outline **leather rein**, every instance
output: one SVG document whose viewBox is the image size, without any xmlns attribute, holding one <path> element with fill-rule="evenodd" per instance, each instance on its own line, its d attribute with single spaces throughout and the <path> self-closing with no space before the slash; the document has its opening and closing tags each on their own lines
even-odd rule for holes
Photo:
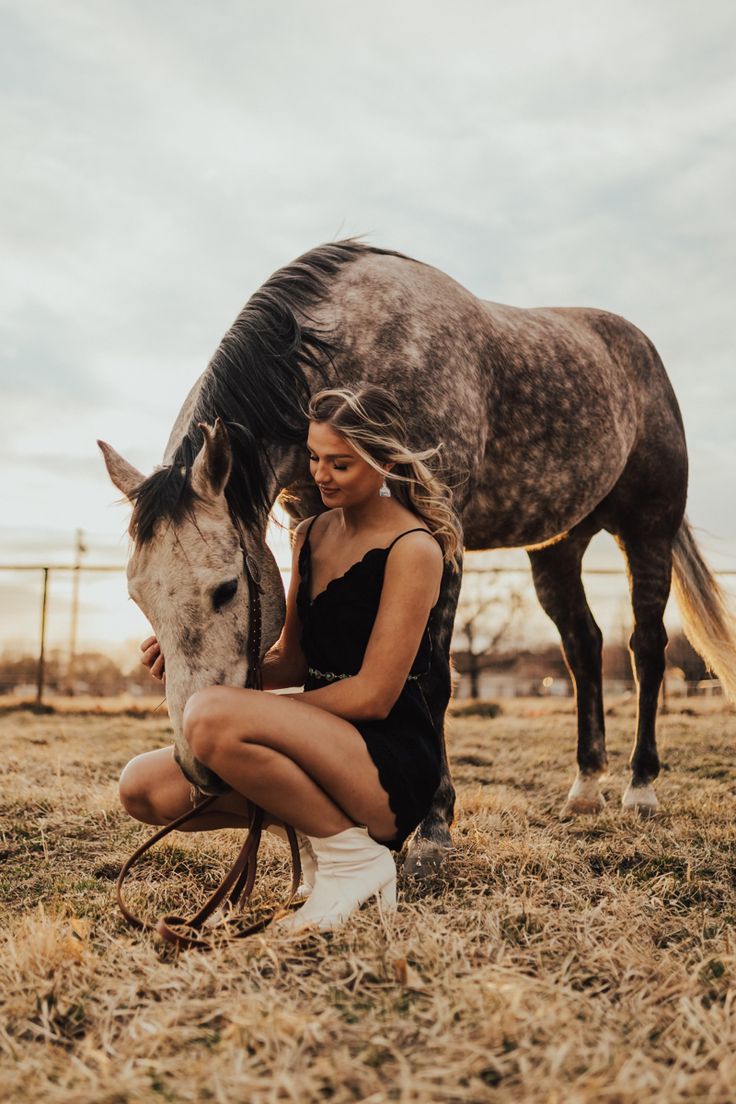
<svg viewBox="0 0 736 1104">
<path fill-rule="evenodd" d="M 257 857 L 263 829 L 264 809 L 248 801 L 250 823 L 239 854 L 218 887 L 201 908 L 190 916 L 163 915 L 154 923 L 140 918 L 131 912 L 122 895 L 123 884 L 129 872 L 142 856 L 167 835 L 201 817 L 221 795 L 212 795 L 204 798 L 192 809 L 157 831 L 124 862 L 116 883 L 116 897 L 119 908 L 129 924 L 138 930 L 155 932 L 179 949 L 195 948 L 210 949 L 212 944 L 202 934 L 202 928 L 217 909 L 222 907 L 226 923 L 231 924 L 230 915 L 249 901 L 254 887 L 257 870 Z M 260 575 L 255 559 L 247 552 L 243 531 L 234 515 L 232 519 L 238 533 L 249 597 L 249 623 L 246 653 L 248 668 L 244 687 L 248 689 L 262 690 L 261 654 L 262 640 L 262 609 Z M 285 824 L 291 856 L 292 876 L 289 897 L 282 908 L 288 909 L 294 899 L 302 875 L 296 832 L 292 826 Z M 262 931 L 280 910 L 275 907 L 266 917 L 246 927 L 233 927 L 231 934 L 233 938 L 244 938 Z"/>
</svg>

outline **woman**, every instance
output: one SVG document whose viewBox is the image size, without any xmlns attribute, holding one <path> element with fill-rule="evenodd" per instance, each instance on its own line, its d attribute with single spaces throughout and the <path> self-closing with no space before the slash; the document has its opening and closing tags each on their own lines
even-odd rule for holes
<svg viewBox="0 0 736 1104">
<path fill-rule="evenodd" d="M 310 402 L 308 442 L 310 470 L 327 510 L 296 527 L 285 625 L 280 638 L 263 660 L 263 684 L 267 691 L 304 685 L 304 692 L 275 695 L 219 685 L 194 693 L 184 712 L 184 731 L 196 757 L 232 787 L 233 793 L 219 800 L 211 817 L 198 821 L 198 827 L 242 827 L 247 821 L 247 798 L 263 807 L 276 825 L 287 820 L 306 837 L 317 864 L 311 871 L 306 844 L 302 851 L 310 896 L 301 909 L 279 922 L 280 929 L 300 930 L 310 924 L 327 931 L 341 924 L 362 903 L 377 895 L 388 908 L 395 904 L 396 869 L 390 850 L 398 850 L 427 813 L 440 778 L 441 748 L 420 684 L 431 664 L 430 616 L 438 598 L 445 561 L 454 565 L 459 533 L 447 491 L 424 463 L 439 450 L 409 451 L 406 426 L 395 398 L 373 384 L 356 390 L 321 390 Z M 151 823 L 165 823 L 190 806 L 190 788 L 168 748 L 133 759 L 121 777 L 121 799 L 132 814 Z M 154 637 L 144 642 L 144 662 L 158 678 L 164 675 L 164 658 Z"/>
</svg>

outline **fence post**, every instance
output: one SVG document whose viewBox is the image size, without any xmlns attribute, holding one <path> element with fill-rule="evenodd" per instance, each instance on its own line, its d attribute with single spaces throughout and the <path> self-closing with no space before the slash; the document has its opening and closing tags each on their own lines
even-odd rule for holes
<svg viewBox="0 0 736 1104">
<path fill-rule="evenodd" d="M 37 670 L 37 680 L 36 705 L 42 704 L 44 684 L 45 646 L 46 620 L 48 588 L 49 572 L 49 568 L 44 566 L 43 571 L 44 576 L 42 597 L 41 616 L 41 625 L 40 648 Z"/>
<path fill-rule="evenodd" d="M 67 694 L 71 696 L 75 695 L 75 674 L 78 620 L 80 574 L 81 566 L 81 557 L 86 551 L 83 539 L 84 534 L 82 529 L 76 529 L 75 560 L 73 570 L 72 595 L 70 627 L 69 653 L 66 683 Z"/>
</svg>

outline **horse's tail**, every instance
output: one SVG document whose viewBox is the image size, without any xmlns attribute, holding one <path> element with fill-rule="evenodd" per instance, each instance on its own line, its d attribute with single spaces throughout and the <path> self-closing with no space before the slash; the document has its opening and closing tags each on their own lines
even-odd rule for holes
<svg viewBox="0 0 736 1104">
<path fill-rule="evenodd" d="M 673 551 L 673 587 L 681 612 L 685 634 L 694 648 L 701 656 L 709 669 L 718 677 L 725 693 L 732 701 L 736 701 L 736 621 L 729 608 L 727 596 L 702 557 L 687 521 L 683 520 L 674 542 Z"/>
</svg>

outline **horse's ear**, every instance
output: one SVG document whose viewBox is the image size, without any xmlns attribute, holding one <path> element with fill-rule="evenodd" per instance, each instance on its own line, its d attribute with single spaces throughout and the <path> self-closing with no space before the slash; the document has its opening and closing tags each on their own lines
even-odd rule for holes
<svg viewBox="0 0 736 1104">
<path fill-rule="evenodd" d="M 204 438 L 203 445 L 192 466 L 192 487 L 199 496 L 205 499 L 217 498 L 223 493 L 232 469 L 232 454 L 227 431 L 221 419 L 217 418 L 212 428 L 203 423 L 198 423 Z"/>
<path fill-rule="evenodd" d="M 133 490 L 145 481 L 145 476 L 119 454 L 106 442 L 98 440 L 97 443 L 102 452 L 108 473 L 114 486 L 130 500 Z"/>
</svg>

